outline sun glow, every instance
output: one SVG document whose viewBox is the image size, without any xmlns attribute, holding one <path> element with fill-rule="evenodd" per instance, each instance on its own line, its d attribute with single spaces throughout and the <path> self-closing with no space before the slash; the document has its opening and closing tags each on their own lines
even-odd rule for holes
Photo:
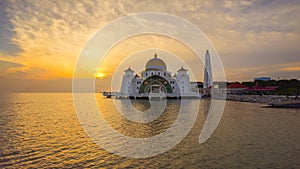
<svg viewBox="0 0 300 169">
<path fill-rule="evenodd" d="M 97 73 L 96 74 L 97 79 L 98 78 L 102 78 L 106 77 L 106 74 L 99 72 Z"/>
</svg>

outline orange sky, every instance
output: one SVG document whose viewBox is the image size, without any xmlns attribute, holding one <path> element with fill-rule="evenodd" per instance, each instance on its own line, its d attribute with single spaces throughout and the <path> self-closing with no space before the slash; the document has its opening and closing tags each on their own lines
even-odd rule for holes
<svg viewBox="0 0 300 169">
<path fill-rule="evenodd" d="M 176 0 L 167 2 L 161 1 L 83 1 L 14 1 L 6 0 L 0 2 L 1 25 L 0 34 L 0 78 L 2 82 L 0 86 L 2 91 L 29 91 L 37 89 L 41 91 L 70 91 L 70 83 L 77 58 L 87 42 L 97 31 L 117 18 L 139 12 L 165 12 L 186 19 L 203 31 L 212 42 L 222 59 L 228 81 L 252 80 L 256 76 L 270 76 L 275 79 L 280 78 L 300 78 L 300 61 L 299 57 L 300 25 L 298 19 L 300 15 L 300 3 L 296 1 L 261 1 L 257 0 L 251 1 L 182 1 Z M 144 58 L 139 58 L 139 62 L 131 66 L 139 72 L 148 59 L 152 57 L 151 50 L 142 51 L 151 48 L 157 48 L 161 49 L 158 53 L 167 59 L 166 63 L 172 72 L 176 71 L 176 67 L 180 67 L 182 63 L 178 62 L 175 56 L 173 61 L 167 58 L 172 57 L 172 53 L 182 58 L 184 62 L 189 62 L 187 55 L 192 57 L 193 53 L 187 49 L 181 44 L 169 38 L 151 35 L 131 38 L 118 45 L 108 55 L 99 72 L 108 75 L 99 79 L 105 88 L 110 85 L 110 79 L 121 59 L 137 52 Z M 201 80 L 202 68 L 200 68 L 199 77 L 195 80 Z M 124 62 L 124 66 L 129 63 Z"/>
</svg>

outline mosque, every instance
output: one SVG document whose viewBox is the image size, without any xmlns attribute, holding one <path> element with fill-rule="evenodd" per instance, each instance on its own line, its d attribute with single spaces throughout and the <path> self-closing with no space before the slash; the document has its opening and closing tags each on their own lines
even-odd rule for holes
<svg viewBox="0 0 300 169">
<path fill-rule="evenodd" d="M 138 74 L 135 73 L 130 67 L 125 71 L 123 76 L 121 90 L 118 94 L 117 98 L 133 98 L 131 99 L 147 98 L 151 99 L 152 98 L 168 98 L 168 99 L 172 98 L 176 99 L 185 98 L 201 98 L 201 94 L 196 82 L 191 82 L 188 74 L 188 70 L 182 67 L 173 75 L 169 70 L 168 72 L 166 64 L 161 58 L 159 58 L 155 52 L 155 56 L 146 63 L 144 71 Z M 210 72 L 205 71 L 205 79 L 204 80 L 208 81 L 208 73 Z M 210 82 L 204 82 L 204 84 L 207 88 L 212 83 Z M 206 61 L 209 56 L 209 52 L 207 50 L 206 57 Z M 210 57 L 209 60 L 209 67 L 210 65 Z"/>
</svg>

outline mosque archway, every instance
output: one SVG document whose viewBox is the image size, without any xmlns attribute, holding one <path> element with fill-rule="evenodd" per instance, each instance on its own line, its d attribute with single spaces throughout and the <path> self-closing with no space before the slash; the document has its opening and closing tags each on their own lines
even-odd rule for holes
<svg viewBox="0 0 300 169">
<path fill-rule="evenodd" d="M 172 88 L 170 84 L 166 79 L 162 77 L 157 75 L 153 75 L 144 80 L 141 85 L 139 91 L 139 93 L 144 93 L 157 92 L 157 90 L 161 90 L 161 92 L 166 93 L 173 93 L 173 92 Z M 153 92 L 153 87 L 156 90 L 154 91 Z"/>
</svg>

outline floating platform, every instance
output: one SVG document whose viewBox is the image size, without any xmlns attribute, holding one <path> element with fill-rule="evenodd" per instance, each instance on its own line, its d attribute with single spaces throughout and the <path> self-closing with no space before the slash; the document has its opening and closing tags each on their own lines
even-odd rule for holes
<svg viewBox="0 0 300 169">
<path fill-rule="evenodd" d="M 120 93 L 116 92 L 105 92 L 101 93 L 107 98 L 125 99 L 129 99 L 146 100 L 159 100 L 166 99 L 170 100 L 187 99 L 200 99 L 201 97 L 201 95 L 187 95 L 177 96 L 170 94 L 164 95 L 166 94 L 147 94 L 149 95 L 144 94 L 135 96 L 121 95 Z"/>
</svg>

